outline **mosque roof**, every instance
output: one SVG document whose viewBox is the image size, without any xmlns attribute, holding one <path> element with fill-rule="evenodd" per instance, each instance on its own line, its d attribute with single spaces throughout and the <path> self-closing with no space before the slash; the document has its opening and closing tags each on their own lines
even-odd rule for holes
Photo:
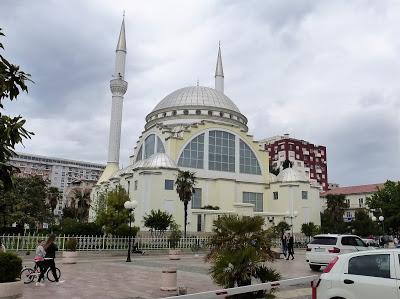
<svg viewBox="0 0 400 299">
<path fill-rule="evenodd" d="M 186 107 L 190 108 L 190 106 L 195 107 L 210 107 L 221 108 L 234 111 L 238 113 L 241 113 L 237 106 L 233 102 L 232 100 L 222 93 L 212 88 L 201 86 L 193 86 L 189 87 L 185 87 L 177 90 L 168 95 L 156 105 L 152 112 L 159 110 L 173 108 Z"/>
<path fill-rule="evenodd" d="M 141 160 L 135 163 L 132 168 L 134 169 L 143 168 L 151 168 L 155 169 L 166 168 L 174 169 L 178 168 L 177 165 L 167 154 L 163 153 L 157 153 L 144 160 Z"/>
</svg>

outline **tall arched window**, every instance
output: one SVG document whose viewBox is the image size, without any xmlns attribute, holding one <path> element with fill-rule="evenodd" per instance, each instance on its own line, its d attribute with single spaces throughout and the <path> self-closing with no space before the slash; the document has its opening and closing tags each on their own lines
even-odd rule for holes
<svg viewBox="0 0 400 299">
<path fill-rule="evenodd" d="M 145 140 L 144 145 L 145 143 L 144 150 L 144 159 L 146 159 L 150 157 L 150 156 L 154 154 L 155 140 L 155 136 L 154 134 L 150 134 Z"/>
<path fill-rule="evenodd" d="M 163 144 L 160 138 L 157 135 L 157 151 L 155 152 L 160 153 L 165 153 L 164 145 Z"/>
<path fill-rule="evenodd" d="M 141 145 L 137 154 L 136 161 L 136 162 L 142 160 L 142 147 Z"/>
<path fill-rule="evenodd" d="M 196 137 L 188 144 L 187 144 L 178 160 L 178 166 L 184 167 L 197 168 L 204 168 L 204 133 Z"/>
<path fill-rule="evenodd" d="M 214 130 L 209 132 L 209 169 L 212 170 L 222 171 L 235 172 L 235 135 L 227 132 Z"/>
<path fill-rule="evenodd" d="M 261 175 L 261 170 L 259 164 L 255 155 L 249 146 L 244 142 L 240 139 L 240 172 L 243 173 L 254 174 Z"/>
</svg>

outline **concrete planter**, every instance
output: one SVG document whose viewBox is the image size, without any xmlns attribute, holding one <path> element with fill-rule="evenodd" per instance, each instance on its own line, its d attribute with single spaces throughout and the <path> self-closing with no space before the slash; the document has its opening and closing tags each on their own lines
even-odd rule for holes
<svg viewBox="0 0 400 299">
<path fill-rule="evenodd" d="M 173 267 L 168 268 L 162 269 L 161 278 L 161 284 L 160 289 L 164 291 L 176 291 L 177 289 L 177 269 Z"/>
<path fill-rule="evenodd" d="M 65 264 L 76 264 L 77 262 L 78 252 L 74 251 L 63 251 L 62 254 L 62 263 Z"/>
<path fill-rule="evenodd" d="M 0 283 L 0 299 L 9 299 L 22 298 L 23 296 L 23 282 L 21 281 L 15 281 L 17 282 Z"/>
<path fill-rule="evenodd" d="M 172 260 L 180 260 L 180 258 L 181 250 L 177 249 L 178 250 L 172 249 L 170 249 L 169 252 L 169 259 Z"/>
</svg>

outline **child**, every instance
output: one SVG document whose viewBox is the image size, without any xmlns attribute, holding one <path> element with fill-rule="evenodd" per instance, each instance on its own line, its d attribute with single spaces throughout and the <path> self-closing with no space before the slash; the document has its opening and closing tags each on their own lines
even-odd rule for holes
<svg viewBox="0 0 400 299">
<path fill-rule="evenodd" d="M 38 242 L 38 246 L 37 246 L 34 260 L 36 264 L 35 269 L 36 270 L 38 266 L 40 270 L 40 272 L 44 272 L 45 270 L 44 258 L 46 253 L 43 246 L 44 246 L 45 242 L 43 239 L 39 239 Z M 42 286 L 44 285 L 40 282 L 38 282 L 37 281 L 36 286 Z"/>
</svg>

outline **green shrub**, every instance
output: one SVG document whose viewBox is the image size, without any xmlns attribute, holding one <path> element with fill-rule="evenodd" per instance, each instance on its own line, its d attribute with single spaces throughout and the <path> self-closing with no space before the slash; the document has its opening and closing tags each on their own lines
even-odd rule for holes
<svg viewBox="0 0 400 299">
<path fill-rule="evenodd" d="M 20 257 L 13 253 L 0 253 L 0 283 L 11 282 L 17 281 L 15 280 L 20 277 L 20 273 L 22 269 L 22 261 Z"/>
<path fill-rule="evenodd" d="M 173 250 L 174 249 L 177 247 L 178 243 L 182 237 L 182 233 L 180 230 L 180 226 L 174 222 L 170 224 L 170 234 L 169 238 L 170 246 Z"/>
<path fill-rule="evenodd" d="M 78 241 L 74 238 L 69 238 L 65 243 L 65 249 L 68 251 L 76 251 Z"/>
<path fill-rule="evenodd" d="M 115 234 L 113 235 L 121 237 L 125 237 L 129 236 L 129 225 L 127 224 L 120 224 L 115 230 Z M 139 229 L 139 227 L 133 226 L 131 229 L 131 235 L 134 239 Z"/>
<path fill-rule="evenodd" d="M 66 218 L 63 220 L 61 234 L 70 235 L 103 235 L 101 226 L 95 223 L 81 223 L 76 221 L 76 220 L 70 218 Z"/>
</svg>

